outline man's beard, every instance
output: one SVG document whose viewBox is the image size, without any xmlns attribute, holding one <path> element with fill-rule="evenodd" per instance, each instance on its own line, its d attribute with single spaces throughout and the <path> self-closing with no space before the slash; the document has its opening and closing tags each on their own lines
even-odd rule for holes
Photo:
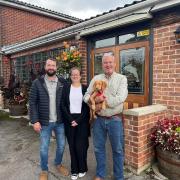
<svg viewBox="0 0 180 180">
<path fill-rule="evenodd" d="M 46 74 L 51 77 L 55 75 L 56 73 L 56 71 L 46 71 Z"/>
</svg>

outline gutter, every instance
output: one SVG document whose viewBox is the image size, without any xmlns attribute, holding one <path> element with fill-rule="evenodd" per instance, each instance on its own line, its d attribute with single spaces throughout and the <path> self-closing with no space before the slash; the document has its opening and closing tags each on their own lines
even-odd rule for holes
<svg viewBox="0 0 180 180">
<path fill-rule="evenodd" d="M 111 21 L 112 23 L 115 19 L 116 20 L 120 23 L 123 19 L 122 18 L 130 16 L 133 12 L 135 14 L 140 12 L 145 14 L 144 18 L 142 19 L 147 19 L 152 18 L 151 14 L 152 10 L 157 11 L 158 11 L 158 7 L 161 10 L 169 7 L 170 6 L 180 4 L 179 0 L 148 0 L 137 4 L 120 9 L 92 19 L 87 20 L 71 26 L 48 34 L 32 40 L 17 44 L 3 47 L 2 50 L 5 54 L 10 54 L 36 47 L 44 44 L 51 43 L 56 41 L 65 39 L 71 37 L 75 36 L 74 37 L 78 34 L 81 36 L 92 33 L 97 32 L 94 28 L 97 28 L 97 30 L 101 30 L 103 29 L 98 29 L 97 27 L 103 24 L 104 26 Z M 125 22 L 121 25 L 132 23 L 132 18 L 131 20 L 127 18 Z M 89 29 L 93 30 L 89 33 L 82 33 Z M 106 29 L 111 28 L 113 27 L 106 26 Z M 136 22 L 140 20 L 137 16 Z"/>
<path fill-rule="evenodd" d="M 85 29 L 80 32 L 80 36 L 86 36 L 90 34 L 95 33 L 106 30 L 112 28 L 120 27 L 124 25 L 130 24 L 134 24 L 134 23 L 149 19 L 153 18 L 152 17 L 152 15 L 147 12 L 143 13 L 139 13 L 135 12 L 137 13 L 133 13 L 123 17 L 119 18 L 116 19 L 105 23 L 100 24 L 94 27 Z"/>
<path fill-rule="evenodd" d="M 8 47 L 4 46 L 2 49 L 2 53 L 3 51 L 6 55 L 9 54 L 10 54 L 18 52 L 32 48 L 40 46 L 47 43 L 53 42 L 57 40 L 62 40 L 66 38 L 76 37 L 74 36 L 78 33 L 68 32 L 64 32 L 63 34 L 53 35 L 55 36 L 42 38 L 44 39 L 40 38 L 42 37 L 34 39 L 26 42 Z"/>
<path fill-rule="evenodd" d="M 153 13 L 166 9 L 167 9 L 167 6 L 169 8 L 180 5 L 180 0 L 160 0 L 163 2 L 161 3 L 160 3 L 153 7 L 151 11 Z"/>
</svg>

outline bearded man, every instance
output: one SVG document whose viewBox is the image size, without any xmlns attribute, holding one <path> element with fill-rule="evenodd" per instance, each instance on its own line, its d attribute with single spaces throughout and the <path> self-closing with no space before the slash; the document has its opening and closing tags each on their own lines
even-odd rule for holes
<svg viewBox="0 0 180 180">
<path fill-rule="evenodd" d="M 65 176 L 68 176 L 68 171 L 62 164 L 62 160 L 65 144 L 65 139 L 64 126 L 60 110 L 60 104 L 62 93 L 62 89 L 64 84 L 66 83 L 64 79 L 56 76 L 57 67 L 56 64 L 56 60 L 50 58 L 46 60 L 45 66 L 45 70 L 46 74 L 35 80 L 34 80 L 31 88 L 29 101 L 30 109 L 30 119 L 32 124 L 35 131 L 40 134 L 40 158 L 41 172 L 39 178 L 41 180 L 48 180 L 48 153 L 51 135 L 53 130 L 55 132 L 57 148 L 56 149 L 56 153 L 54 163 L 60 173 Z"/>
</svg>

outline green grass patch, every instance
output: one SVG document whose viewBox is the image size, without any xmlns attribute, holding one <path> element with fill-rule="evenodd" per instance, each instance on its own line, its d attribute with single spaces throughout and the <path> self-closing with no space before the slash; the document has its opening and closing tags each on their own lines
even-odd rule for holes
<svg viewBox="0 0 180 180">
<path fill-rule="evenodd" d="M 6 120 L 15 120 L 15 118 L 9 117 L 9 113 L 5 112 L 0 110 L 0 119 L 1 121 Z"/>
</svg>

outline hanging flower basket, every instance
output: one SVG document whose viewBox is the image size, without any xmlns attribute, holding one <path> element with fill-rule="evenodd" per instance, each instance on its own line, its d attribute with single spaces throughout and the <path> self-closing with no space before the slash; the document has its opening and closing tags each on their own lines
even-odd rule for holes
<svg viewBox="0 0 180 180">
<path fill-rule="evenodd" d="M 81 55 L 77 47 L 75 46 L 71 46 L 66 42 L 62 43 L 64 44 L 64 49 L 56 58 L 58 62 L 58 66 L 57 73 L 64 76 L 65 78 L 69 78 L 70 69 L 73 67 L 80 67 L 81 65 L 80 61 L 81 57 Z"/>
</svg>

